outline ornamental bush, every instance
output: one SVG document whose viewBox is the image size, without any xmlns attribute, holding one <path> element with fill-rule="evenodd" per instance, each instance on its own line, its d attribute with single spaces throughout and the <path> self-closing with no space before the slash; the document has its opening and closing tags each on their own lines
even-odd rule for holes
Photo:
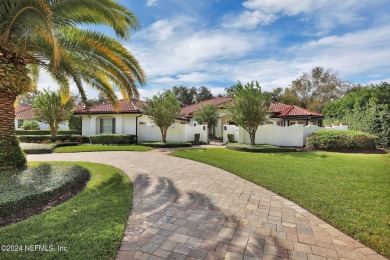
<svg viewBox="0 0 390 260">
<path fill-rule="evenodd" d="M 308 137 L 306 145 L 307 149 L 312 150 L 323 150 L 334 151 L 357 150 L 371 150 L 376 148 L 376 141 L 377 137 L 374 135 L 358 131 L 338 130 L 323 130 L 315 133 Z"/>
<path fill-rule="evenodd" d="M 0 152 L 0 171 L 4 169 L 16 167 L 18 168 L 26 165 L 26 162 L 25 153 L 21 151 L 21 149 L 19 145 L 19 141 L 17 139 L 15 135 L 13 138 L 9 138 L 4 140 L 0 140 L 0 147 L 8 147 L 5 149 L 1 149 Z"/>
<path fill-rule="evenodd" d="M 136 135 L 116 134 L 105 134 L 103 135 L 97 135 L 91 136 L 89 137 L 91 145 L 92 144 L 131 144 L 135 143 L 136 139 Z"/>
<path fill-rule="evenodd" d="M 40 130 L 40 127 L 37 121 L 29 121 L 25 122 L 22 126 L 22 129 L 25 130 Z"/>
<path fill-rule="evenodd" d="M 234 134 L 229 134 L 227 136 L 229 144 L 230 143 L 234 143 Z"/>
<path fill-rule="evenodd" d="M 33 206 L 42 205 L 54 197 L 67 191 L 70 189 L 79 185 L 83 185 L 89 178 L 89 171 L 86 169 L 77 165 L 50 164 L 42 163 L 35 166 L 30 166 L 24 170 L 14 171 L 4 171 L 0 177 L 0 190 L 2 191 L 4 196 L 0 196 L 0 217 L 4 217 L 14 213 L 16 213 Z"/>
</svg>

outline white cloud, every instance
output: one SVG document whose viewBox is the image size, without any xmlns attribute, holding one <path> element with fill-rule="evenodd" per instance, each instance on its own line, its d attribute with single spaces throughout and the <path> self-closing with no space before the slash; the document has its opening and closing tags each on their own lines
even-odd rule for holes
<svg viewBox="0 0 390 260">
<path fill-rule="evenodd" d="M 255 28 L 259 25 L 267 25 L 273 22 L 277 19 L 276 15 L 272 13 L 267 13 L 257 10 L 253 11 L 245 11 L 237 17 L 231 16 L 231 15 L 223 17 L 225 21 L 223 25 L 226 28 L 240 28 L 251 29 Z"/>
<path fill-rule="evenodd" d="M 157 0 L 147 0 L 146 5 L 148 7 L 156 6 L 157 4 Z"/>
<path fill-rule="evenodd" d="M 322 1 L 314 0 L 302 0 L 298 1 L 294 0 L 248 0 L 243 3 L 244 11 L 234 17 L 230 15 L 224 18 L 225 27 L 242 28 L 254 28 L 261 25 L 267 25 L 284 16 L 295 16 L 303 14 L 312 17 L 315 26 L 324 32 L 328 31 L 339 25 L 351 25 L 364 23 L 368 19 L 363 17 L 359 14 L 374 6 L 379 6 L 386 4 L 386 0 L 379 0 L 374 3 L 365 1 L 355 0 L 347 0 L 343 1 L 335 0 Z M 308 21 L 308 17 L 299 19 L 302 21 Z"/>
</svg>

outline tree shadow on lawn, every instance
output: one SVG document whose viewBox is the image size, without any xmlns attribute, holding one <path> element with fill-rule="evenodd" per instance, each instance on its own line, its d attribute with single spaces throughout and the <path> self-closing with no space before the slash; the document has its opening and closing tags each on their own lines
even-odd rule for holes
<svg viewBox="0 0 390 260">
<path fill-rule="evenodd" d="M 126 257 L 130 258 L 144 254 L 151 255 L 155 252 L 173 251 L 167 258 L 180 259 L 190 256 L 203 259 L 208 254 L 218 259 L 223 259 L 229 245 L 240 246 L 241 254 L 254 257 L 263 256 L 265 244 L 271 240 L 275 245 L 276 238 L 266 237 L 256 233 L 256 227 L 248 226 L 246 221 L 240 221 L 240 217 L 234 216 L 234 212 L 226 212 L 217 206 L 204 194 L 194 191 L 189 191 L 183 194 L 178 190 L 171 178 L 161 177 L 154 181 L 146 174 L 139 174 L 134 181 L 134 195 L 132 212 L 129 218 L 128 223 L 119 253 L 116 257 Z M 249 233 L 249 237 L 244 235 Z"/>
</svg>

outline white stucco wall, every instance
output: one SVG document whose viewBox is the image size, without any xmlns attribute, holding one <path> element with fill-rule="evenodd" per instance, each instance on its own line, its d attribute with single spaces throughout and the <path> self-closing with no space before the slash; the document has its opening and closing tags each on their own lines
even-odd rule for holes
<svg viewBox="0 0 390 260">
<path fill-rule="evenodd" d="M 139 114 L 105 114 L 95 115 L 82 115 L 82 135 L 89 136 L 99 134 L 99 126 L 101 118 L 115 118 L 116 126 L 116 134 L 136 134 L 136 119 Z M 199 125 L 194 127 L 187 124 L 188 123 L 183 124 L 179 121 L 177 121 L 168 129 L 167 136 L 167 141 L 176 142 L 194 141 L 194 133 L 201 133 L 200 141 L 207 142 L 207 126 Z M 154 125 L 151 119 L 147 115 L 143 115 L 138 118 L 138 142 L 147 141 L 162 141 L 161 131 L 158 127 Z"/>
<path fill-rule="evenodd" d="M 37 121 L 38 125 L 40 126 L 40 130 L 50 130 L 50 128 L 48 124 L 41 122 L 39 122 L 36 120 L 31 119 L 15 118 L 15 129 L 18 130 L 22 130 L 22 128 L 18 128 L 18 120 L 20 119 L 24 121 L 24 123 L 26 122 L 33 121 Z M 68 121 L 67 121 L 62 124 L 59 124 L 59 130 L 69 130 Z"/>
<path fill-rule="evenodd" d="M 256 133 L 256 144 L 267 144 L 281 146 L 291 146 L 302 147 L 306 142 L 307 136 L 314 132 L 321 130 L 348 130 L 348 125 L 342 125 L 330 127 L 320 127 L 313 125 L 304 126 L 303 124 L 295 124 L 291 126 L 285 127 L 278 126 L 275 124 L 267 124 L 259 126 Z M 227 134 L 235 134 L 235 139 L 240 143 L 250 144 L 250 138 L 248 133 L 242 127 L 238 127 L 230 125 L 223 125 L 227 128 L 224 131 L 223 144 L 228 142 Z"/>
</svg>

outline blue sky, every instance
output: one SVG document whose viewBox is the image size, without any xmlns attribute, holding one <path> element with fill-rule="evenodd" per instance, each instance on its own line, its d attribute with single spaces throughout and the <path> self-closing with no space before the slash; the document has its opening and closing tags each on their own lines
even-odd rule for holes
<svg viewBox="0 0 390 260">
<path fill-rule="evenodd" d="M 390 80 L 390 4 L 388 0 L 256 0 L 239 1 L 233 0 L 118 0 L 134 12 L 141 22 L 141 29 L 132 32 L 132 38 L 124 43 L 140 62 L 148 77 L 148 84 L 140 89 L 141 97 L 149 97 L 158 92 L 176 85 L 195 86 L 207 86 L 216 94 L 223 93 L 223 89 L 234 84 L 239 80 L 245 83 L 256 79 L 266 91 L 278 87 L 286 87 L 298 76 L 316 66 L 330 67 L 339 72 L 339 77 L 347 81 L 364 84 Z M 52 82 L 44 76 L 39 87 L 53 86 Z M 87 94 L 91 97 L 97 96 L 97 92 L 88 88 Z"/>
</svg>

